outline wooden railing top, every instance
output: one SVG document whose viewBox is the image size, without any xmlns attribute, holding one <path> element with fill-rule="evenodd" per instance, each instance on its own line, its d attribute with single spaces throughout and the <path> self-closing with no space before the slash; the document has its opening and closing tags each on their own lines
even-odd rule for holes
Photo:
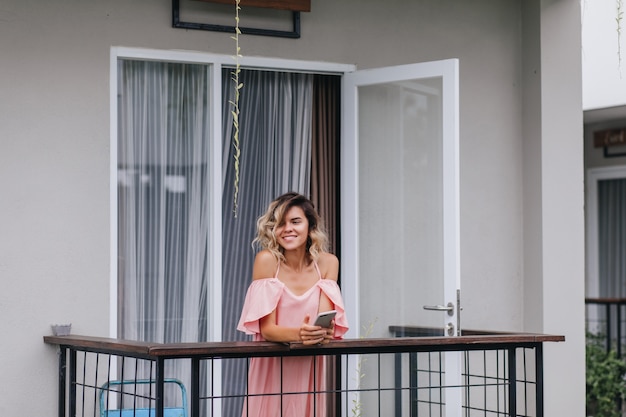
<svg viewBox="0 0 626 417">
<path fill-rule="evenodd" d="M 44 336 L 44 343 L 80 350 L 126 355 L 155 359 L 159 357 L 168 359 L 198 357 L 208 358 L 215 357 L 289 356 L 311 355 L 318 354 L 325 355 L 355 353 L 380 353 L 440 351 L 458 351 L 484 349 L 495 349 L 519 345 L 536 344 L 546 342 L 565 342 L 565 336 L 524 333 L 493 333 L 491 334 L 477 334 L 454 337 L 403 337 L 333 340 L 329 344 L 318 346 L 307 346 L 300 343 L 248 342 L 213 342 L 191 343 L 151 343 L 108 338 L 76 335 L 62 336 Z"/>
<path fill-rule="evenodd" d="M 588 304 L 626 304 L 626 298 L 617 298 L 603 297 L 600 297 L 596 298 L 585 298 L 585 303 Z"/>
</svg>

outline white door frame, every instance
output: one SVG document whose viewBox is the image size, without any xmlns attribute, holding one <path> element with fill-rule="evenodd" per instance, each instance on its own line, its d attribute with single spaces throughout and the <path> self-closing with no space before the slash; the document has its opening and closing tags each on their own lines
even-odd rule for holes
<svg viewBox="0 0 626 417">
<path fill-rule="evenodd" d="M 117 59 L 151 60 L 156 61 L 206 64 L 215 67 L 212 73 L 211 106 L 211 180 L 209 193 L 210 197 L 210 249 L 209 258 L 210 268 L 209 275 L 210 297 L 207 301 L 210 315 L 214 320 L 209 325 L 209 341 L 221 341 L 222 330 L 221 326 L 222 320 L 222 257 L 221 253 L 222 235 L 222 142 L 221 107 L 212 104 L 222 102 L 221 91 L 221 67 L 233 67 L 235 62 L 232 56 L 189 51 L 157 50 L 153 49 L 122 47 L 112 47 L 110 51 L 110 275 L 109 298 L 109 333 L 111 338 L 117 338 L 117 252 L 117 122 Z M 354 65 L 333 63 L 244 56 L 239 61 L 241 67 L 272 70 L 335 74 L 339 75 L 356 70 Z"/>
<path fill-rule="evenodd" d="M 626 165 L 592 168 L 587 170 L 586 187 L 586 232 L 587 236 L 586 241 L 586 292 L 585 296 L 595 298 L 599 296 L 599 290 L 600 286 L 599 277 L 599 252 L 598 221 L 597 186 L 599 181 L 610 179 L 626 178 Z"/>
</svg>

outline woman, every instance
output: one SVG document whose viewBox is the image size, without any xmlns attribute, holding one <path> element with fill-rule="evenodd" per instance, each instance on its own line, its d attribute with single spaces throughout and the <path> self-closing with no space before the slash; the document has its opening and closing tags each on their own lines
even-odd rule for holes
<svg viewBox="0 0 626 417">
<path fill-rule="evenodd" d="M 348 330 L 342 297 L 337 283 L 339 266 L 338 259 L 327 251 L 327 236 L 311 201 L 298 193 L 287 193 L 275 199 L 257 222 L 257 236 L 255 240 L 263 249 L 256 256 L 253 268 L 253 281 L 248 289 L 238 329 L 254 336 L 256 341 L 299 342 L 308 345 L 327 344 L 332 338 L 340 338 Z M 325 363 L 323 357 L 251 358 L 248 376 L 248 396 L 242 411 L 242 417 L 303 417 L 324 416 L 326 411 L 325 394 L 319 394 L 313 398 L 312 392 L 322 392 L 326 390 Z M 328 329 L 313 325 L 312 321 L 318 313 L 336 309 L 337 314 Z"/>
</svg>

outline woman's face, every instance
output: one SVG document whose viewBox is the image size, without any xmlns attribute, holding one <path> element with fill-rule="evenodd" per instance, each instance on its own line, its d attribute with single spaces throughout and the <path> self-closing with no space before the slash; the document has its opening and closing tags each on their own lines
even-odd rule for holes
<svg viewBox="0 0 626 417">
<path fill-rule="evenodd" d="M 309 227 L 309 223 L 302 208 L 298 206 L 292 206 L 285 214 L 283 218 L 283 222 L 279 224 L 276 230 L 276 236 L 278 244 L 285 250 L 294 250 L 306 245 L 308 237 Z"/>
</svg>

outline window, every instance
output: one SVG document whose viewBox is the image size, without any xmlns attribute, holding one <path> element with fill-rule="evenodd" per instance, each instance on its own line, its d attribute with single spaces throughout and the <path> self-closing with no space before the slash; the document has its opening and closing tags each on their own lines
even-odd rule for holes
<svg viewBox="0 0 626 417">
<path fill-rule="evenodd" d="M 626 206 L 626 168 L 619 166 L 590 169 L 587 176 L 587 226 L 588 230 L 587 271 L 587 297 L 623 298 L 626 294 L 624 290 L 624 283 L 626 279 L 626 268 L 621 258 L 626 242 L 626 220 L 624 213 Z"/>
</svg>

